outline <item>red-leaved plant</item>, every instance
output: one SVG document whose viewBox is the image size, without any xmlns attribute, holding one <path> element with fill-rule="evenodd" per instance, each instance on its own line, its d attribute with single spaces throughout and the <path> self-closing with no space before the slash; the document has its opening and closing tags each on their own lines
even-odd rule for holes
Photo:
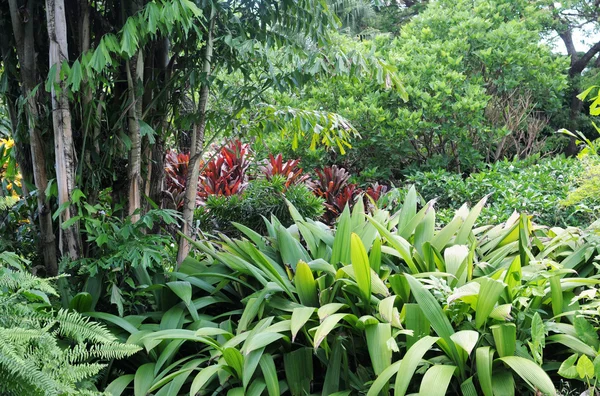
<svg viewBox="0 0 600 396">
<path fill-rule="evenodd" d="M 245 188 L 247 184 L 247 180 L 246 171 L 249 165 L 248 157 L 250 149 L 248 144 L 242 144 L 238 139 L 223 147 L 213 160 L 208 163 L 200 178 L 201 184 L 201 190 L 198 192 L 205 198 L 210 195 L 214 195 L 229 196 L 241 193 Z"/>
<path fill-rule="evenodd" d="M 164 193 L 169 197 L 173 204 L 173 207 L 179 209 L 183 206 L 189 162 L 189 153 L 178 153 L 173 150 L 168 150 L 165 156 L 165 189 Z M 198 194 L 196 202 L 197 205 L 201 203 L 201 196 Z M 200 167 L 202 169 L 204 163 L 201 160 Z"/>
<path fill-rule="evenodd" d="M 309 183 L 309 187 L 313 190 L 314 194 L 324 199 L 325 203 L 326 211 L 323 216 L 323 219 L 330 224 L 339 216 L 347 204 L 352 208 L 355 202 L 357 197 L 362 191 L 356 184 L 348 183 L 350 175 L 347 171 L 334 165 L 335 166 L 323 168 L 322 170 L 315 170 L 318 179 Z"/>
<path fill-rule="evenodd" d="M 309 178 L 308 174 L 303 174 L 303 169 L 298 166 L 300 159 L 284 161 L 283 160 L 282 154 L 278 154 L 275 158 L 272 154 L 269 154 L 269 159 L 266 165 L 260 168 L 262 172 L 269 181 L 276 175 L 284 176 L 286 180 L 285 186 L 287 189 L 291 185 L 295 185 L 305 183 Z"/>
</svg>

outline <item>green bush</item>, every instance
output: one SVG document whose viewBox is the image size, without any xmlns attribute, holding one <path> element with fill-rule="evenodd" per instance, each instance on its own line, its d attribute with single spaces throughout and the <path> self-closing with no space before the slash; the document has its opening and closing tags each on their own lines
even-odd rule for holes
<svg viewBox="0 0 600 396">
<path fill-rule="evenodd" d="M 315 196 L 305 184 L 293 184 L 286 188 L 286 178 L 275 174 L 271 179 L 259 178 L 250 182 L 246 190 L 240 195 L 227 196 L 209 195 L 204 206 L 196 210 L 196 218 L 200 220 L 200 226 L 202 230 L 214 230 L 229 234 L 238 235 L 237 230 L 231 223 L 236 222 L 261 232 L 266 231 L 265 224 L 263 218 L 277 217 L 284 225 L 289 226 L 293 222 L 286 203 L 286 199 L 294 205 L 302 215 L 308 218 L 319 218 L 324 212 L 323 200 Z"/>
<path fill-rule="evenodd" d="M 414 184 L 426 201 L 437 198 L 437 205 L 442 208 L 439 218 L 443 222 L 449 221 L 453 215 L 453 211 L 465 202 L 474 203 L 483 196 L 490 195 L 487 207 L 483 209 L 480 219 L 482 225 L 506 220 L 514 211 L 531 214 L 535 222 L 550 226 L 586 226 L 595 220 L 600 213 L 590 200 L 579 202 L 571 206 L 562 205 L 561 201 L 565 200 L 571 191 L 575 189 L 576 181 L 584 175 L 585 166 L 575 159 L 560 157 L 542 159 L 532 157 L 526 160 L 502 161 L 489 165 L 485 170 L 472 174 L 464 179 L 461 175 L 440 170 L 432 172 L 416 172 L 407 178 L 408 184 Z"/>
<path fill-rule="evenodd" d="M 0 394 L 17 396 L 26 395 L 50 395 L 98 394 L 94 384 L 100 372 L 108 366 L 107 362 L 130 356 L 141 349 L 137 346 L 118 342 L 116 337 L 103 326 L 75 312 L 62 309 L 54 312 L 50 299 L 59 296 L 49 279 L 42 279 L 30 274 L 24 267 L 27 263 L 11 252 L 1 252 L 0 257 Z"/>
<path fill-rule="evenodd" d="M 189 257 L 164 285 L 153 286 L 177 297 L 164 311 L 122 318 L 103 315 L 120 334 L 129 334 L 128 343 L 146 347 L 131 364 L 116 363 L 110 388 L 114 395 L 129 393 L 165 395 L 188 394 L 325 395 L 430 393 L 434 388 L 438 394 L 490 395 L 505 391 L 509 394 L 554 394 L 561 378 L 570 378 L 571 387 L 583 390 L 597 375 L 586 361 L 600 363 L 599 343 L 594 316 L 599 306 L 595 263 L 599 248 L 598 237 L 583 230 L 537 227 L 524 215 L 513 216 L 505 223 L 472 228 L 485 202 L 458 210 L 453 220 L 441 229 L 435 227 L 436 210 L 428 206 L 419 208 L 416 190 L 410 189 L 398 213 L 377 210 L 368 218 L 359 205 L 345 210 L 335 228 L 302 217 L 292 208 L 293 225 L 285 228 L 276 218 L 266 222 L 266 235 L 241 227 L 243 238 L 204 241 L 193 243 L 202 254 L 198 260 Z M 573 371 L 573 359 L 582 361 L 587 369 Z"/>
</svg>

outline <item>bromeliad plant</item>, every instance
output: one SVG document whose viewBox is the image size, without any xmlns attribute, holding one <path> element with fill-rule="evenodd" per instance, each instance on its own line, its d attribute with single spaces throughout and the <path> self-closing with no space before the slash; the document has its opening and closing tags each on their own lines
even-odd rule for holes
<svg viewBox="0 0 600 396">
<path fill-rule="evenodd" d="M 275 217 L 266 222 L 266 237 L 240 224 L 235 225 L 246 238 L 197 243 L 203 259 L 188 258 L 160 289 L 178 301 L 167 311 L 120 319 L 105 315 L 132 343 L 144 347 L 146 352 L 133 367 L 118 367 L 129 374 L 116 378 L 108 388 L 117 395 L 133 386 L 135 395 L 208 394 L 328 395 L 425 393 L 430 394 L 555 394 L 556 371 L 572 352 L 598 354 L 598 348 L 586 343 L 592 323 L 583 317 L 575 296 L 599 283 L 596 278 L 582 278 L 576 274 L 593 275 L 597 246 L 579 229 L 544 228 L 532 225 L 528 217 L 516 214 L 500 225 L 473 228 L 486 199 L 469 209 L 464 205 L 444 228 L 437 229 L 432 201 L 419 209 L 416 190 L 410 189 L 398 213 L 375 209 L 371 216 L 365 214 L 363 201 L 358 199 L 353 210 L 344 209 L 335 229 L 301 216 L 290 206 L 295 225 L 285 228 Z"/>
</svg>

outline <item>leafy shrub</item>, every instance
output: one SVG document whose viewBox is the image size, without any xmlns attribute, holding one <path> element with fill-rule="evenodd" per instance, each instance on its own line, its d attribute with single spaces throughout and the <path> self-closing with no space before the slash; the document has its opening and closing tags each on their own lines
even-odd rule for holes
<svg viewBox="0 0 600 396">
<path fill-rule="evenodd" d="M 240 140 L 235 140 L 224 146 L 212 161 L 208 162 L 200 177 L 201 185 L 201 194 L 203 198 L 213 195 L 229 196 L 241 193 L 245 189 L 247 181 L 246 171 L 250 165 L 247 157 L 249 154 L 249 144 L 242 144 Z"/>
<path fill-rule="evenodd" d="M 566 198 L 585 168 L 579 161 L 562 157 L 543 159 L 533 157 L 527 160 L 515 161 L 502 161 L 489 165 L 487 169 L 463 179 L 461 175 L 440 170 L 432 172 L 416 172 L 407 178 L 407 182 L 415 185 L 425 200 L 437 199 L 438 205 L 443 208 L 448 208 L 440 214 L 440 220 L 446 222 L 452 218 L 452 212 L 465 202 L 474 202 L 483 196 L 490 194 L 489 205 L 483 210 L 480 220 L 483 224 L 499 221 L 504 221 L 515 211 L 531 214 L 536 222 L 551 226 L 555 225 L 564 226 L 570 225 L 579 226 L 590 224 L 599 213 L 593 209 L 591 204 L 585 202 L 569 207 L 562 206 L 560 202 Z"/>
<path fill-rule="evenodd" d="M 65 310 L 53 311 L 50 298 L 59 296 L 49 280 L 38 278 L 25 271 L 23 261 L 15 254 L 3 251 L 0 255 L 0 394 L 5 395 L 35 395 L 98 394 L 92 382 L 98 374 L 108 366 L 105 362 L 130 356 L 140 350 L 136 345 L 119 343 L 115 336 L 102 325 L 95 323 L 75 312 Z"/>
<path fill-rule="evenodd" d="M 95 299 L 90 308 L 95 308 L 96 302 L 114 304 L 120 316 L 143 309 L 148 300 L 146 288 L 151 282 L 152 274 L 164 272 L 171 264 L 172 253 L 169 248 L 172 243 L 171 235 L 151 231 L 158 225 L 174 225 L 179 216 L 175 211 L 166 209 L 160 210 L 156 209 L 148 211 L 135 222 L 131 222 L 131 216 L 122 218 L 114 213 L 119 211 L 119 204 L 113 210 L 109 197 L 109 191 L 105 190 L 99 194 L 99 203 L 91 205 L 86 202 L 83 193 L 75 194 L 73 200 L 78 212 L 70 221 L 80 221 L 82 233 L 86 236 L 88 258 L 64 263 L 70 270 L 81 276 L 88 287 L 97 287 L 100 283 L 105 290 L 99 291 L 89 290 Z M 111 311 L 110 306 L 105 304 L 104 310 Z"/>
<path fill-rule="evenodd" d="M 194 243 L 203 255 L 199 261 L 190 256 L 164 286 L 179 298 L 167 311 L 145 315 L 142 324 L 132 316 L 121 322 L 107 314 L 104 318 L 129 335 L 129 342 L 146 348 L 133 368 L 116 362 L 115 370 L 127 373 L 114 379 L 109 388 L 126 392 L 132 386 L 142 394 L 153 392 L 157 394 L 264 394 L 274 395 L 337 394 L 400 394 L 437 390 L 439 394 L 496 394 L 506 388 L 516 394 L 556 394 L 555 386 L 561 377 L 555 371 L 574 352 L 592 361 L 600 361 L 597 334 L 592 319 L 599 301 L 596 280 L 584 278 L 595 274 L 600 241 L 596 235 L 582 230 L 536 227 L 526 215 L 515 215 L 502 224 L 472 228 L 486 201 L 482 200 L 470 210 L 464 205 L 442 230 L 435 227 L 436 211 L 429 205 L 419 208 L 416 190 L 408 190 L 401 209 L 396 214 L 378 209 L 367 219 L 360 199 L 352 212 L 346 207 L 335 229 L 301 216 L 291 207 L 294 224 L 286 229 L 275 217 L 266 222 L 266 236 L 240 226 L 245 238 Z M 572 371 L 567 361 L 564 368 L 567 374 Z"/>
<path fill-rule="evenodd" d="M 173 208 L 181 209 L 183 205 L 189 162 L 189 153 L 178 153 L 173 150 L 168 150 L 165 156 L 165 180 L 166 188 L 165 192 L 168 196 Z M 196 204 L 201 204 L 201 196 L 202 198 L 201 188 L 198 189 Z M 199 165 L 202 167 L 203 163 Z"/>
<path fill-rule="evenodd" d="M 227 197 L 214 195 L 208 197 L 204 206 L 197 209 L 196 216 L 201 222 L 201 230 L 216 230 L 231 235 L 237 234 L 237 229 L 230 223 L 237 222 L 260 232 L 266 231 L 263 216 L 267 217 L 273 215 L 279 218 L 282 223 L 288 226 L 293 222 L 289 212 L 286 200 L 292 203 L 304 217 L 317 218 L 323 214 L 323 200 L 317 197 L 303 184 L 289 185 L 290 179 L 279 174 L 250 181 L 246 190 L 242 194 Z"/>
<path fill-rule="evenodd" d="M 305 174 L 303 176 L 303 169 L 298 166 L 300 161 L 300 159 L 284 161 L 281 153 L 274 157 L 269 153 L 269 159 L 266 165 L 260 168 L 262 173 L 263 173 L 267 180 L 271 180 L 274 176 L 279 175 L 285 177 L 285 187 L 289 188 L 290 185 L 304 183 L 308 180 L 309 176 Z"/>
</svg>

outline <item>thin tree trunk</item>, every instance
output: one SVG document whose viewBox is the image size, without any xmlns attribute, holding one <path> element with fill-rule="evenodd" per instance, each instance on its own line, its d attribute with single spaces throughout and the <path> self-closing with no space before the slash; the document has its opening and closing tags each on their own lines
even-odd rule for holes
<svg viewBox="0 0 600 396">
<path fill-rule="evenodd" d="M 200 161 L 203 152 L 204 136 L 206 125 L 206 113 L 209 91 L 209 85 L 208 80 L 211 70 L 211 65 L 213 50 L 213 32 L 215 21 L 214 16 L 210 21 L 208 29 L 205 54 L 202 72 L 206 80 L 201 86 L 198 110 L 200 116 L 198 121 L 194 126 L 192 139 L 193 143 L 190 149 L 190 156 L 184 201 L 182 233 L 186 236 L 191 238 L 192 236 L 194 210 L 196 206 L 197 187 L 198 183 Z M 177 259 L 178 265 L 186 258 L 190 250 L 189 240 L 181 236 L 179 246 Z"/>
<path fill-rule="evenodd" d="M 22 95 L 27 98 L 27 107 L 26 116 L 29 133 L 34 181 L 37 191 L 38 216 L 40 225 L 40 238 L 46 273 L 51 276 L 57 275 L 58 271 L 55 242 L 55 238 L 53 230 L 50 205 L 45 194 L 48 182 L 44 152 L 41 135 L 41 131 L 38 126 L 38 107 L 39 93 L 32 93 L 37 84 L 34 43 L 33 20 L 22 20 L 16 0 L 10 0 L 9 3 L 12 23 L 19 59 L 22 84 Z M 32 2 L 29 2 L 27 12 L 32 15 Z"/>
<path fill-rule="evenodd" d="M 60 73 L 61 65 L 68 60 L 67 31 L 64 0 L 46 0 L 46 8 L 49 39 L 50 43 L 49 58 L 50 69 L 55 66 L 55 80 L 59 87 L 58 93 L 53 85 L 51 93 L 52 103 L 53 124 L 55 143 L 56 175 L 59 205 L 63 205 L 70 202 L 72 193 L 75 187 L 75 176 L 76 162 L 71 123 L 71 113 L 64 79 L 61 79 Z M 61 228 L 59 242 L 61 254 L 75 260 L 80 257 L 81 245 L 77 222 L 66 229 Z M 74 214 L 70 206 L 60 214 L 61 224 L 69 220 Z"/>
<path fill-rule="evenodd" d="M 141 149 L 140 122 L 142 111 L 142 100 L 136 96 L 136 87 L 139 81 L 143 81 L 143 55 L 139 51 L 126 63 L 129 94 L 128 126 L 131 145 L 129 153 L 128 176 L 129 183 L 128 200 L 128 213 L 131 217 L 132 222 L 138 221 L 140 217 L 141 203 Z"/>
</svg>

